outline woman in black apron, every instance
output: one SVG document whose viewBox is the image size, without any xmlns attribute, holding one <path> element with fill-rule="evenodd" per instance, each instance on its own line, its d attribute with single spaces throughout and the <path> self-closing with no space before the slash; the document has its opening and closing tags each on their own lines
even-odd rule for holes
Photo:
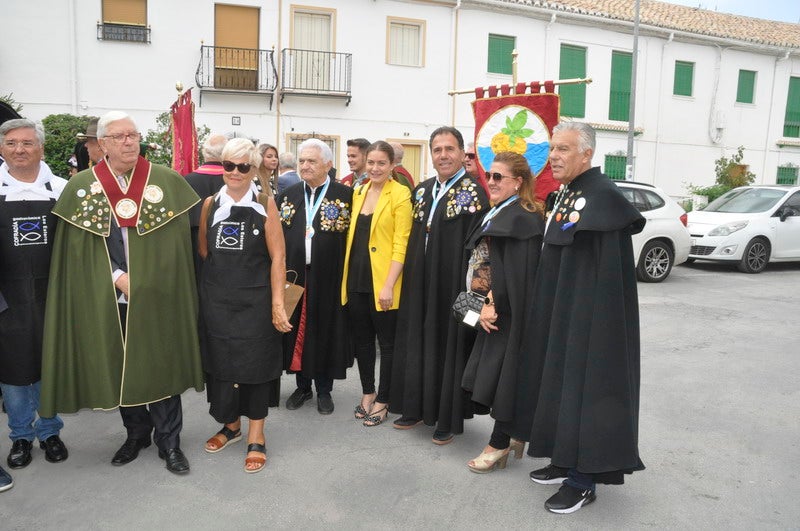
<svg viewBox="0 0 800 531">
<path fill-rule="evenodd" d="M 242 438 L 241 416 L 249 418 L 247 457 L 245 461 L 245 473 L 259 472 L 266 464 L 264 426 L 269 407 L 278 405 L 280 375 L 282 371 L 281 333 L 291 330 L 283 305 L 285 274 L 285 247 L 276 206 L 273 197 L 258 193 L 252 183 L 262 158 L 255 147 L 248 139 L 235 139 L 228 142 L 222 153 L 225 187 L 204 202 L 200 226 L 199 251 L 204 260 L 201 276 L 200 298 L 207 349 L 203 365 L 208 375 L 207 390 L 212 417 L 225 426 L 206 442 L 205 450 L 213 454 Z"/>
</svg>

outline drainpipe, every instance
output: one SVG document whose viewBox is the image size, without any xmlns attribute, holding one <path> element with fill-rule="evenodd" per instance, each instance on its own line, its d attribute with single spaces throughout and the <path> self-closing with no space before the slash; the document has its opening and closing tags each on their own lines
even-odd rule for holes
<svg viewBox="0 0 800 531">
<path fill-rule="evenodd" d="M 762 163 L 762 174 L 759 181 L 762 185 L 765 181 L 766 167 L 768 151 L 769 147 L 774 105 L 775 103 L 775 88 L 778 64 L 779 63 L 788 59 L 790 55 L 790 50 L 786 50 L 782 56 L 777 56 L 774 61 L 773 72 L 770 95 L 770 102 L 768 114 L 768 119 L 766 131 L 764 135 L 764 145 Z"/>
<path fill-rule="evenodd" d="M 717 116 L 721 113 L 717 109 L 716 105 L 719 85 L 722 57 L 723 52 L 727 49 L 715 44 L 718 51 L 717 57 L 717 61 L 715 69 L 715 76 L 708 122 L 709 129 L 708 131 L 710 140 L 715 144 L 719 144 L 722 141 L 724 124 L 721 116 Z"/>
<path fill-rule="evenodd" d="M 461 0 L 457 0 L 456 5 L 453 10 L 453 22 L 452 20 L 453 37 L 451 49 L 452 65 L 452 88 L 454 91 L 457 85 L 458 45 L 459 13 L 461 6 Z M 450 125 L 455 128 L 456 102 L 456 95 L 451 96 Z"/>
<path fill-rule="evenodd" d="M 70 83 L 70 92 L 71 114 L 78 115 L 78 75 L 77 58 L 76 11 L 75 0 L 71 0 L 68 4 L 69 49 Z"/>
<path fill-rule="evenodd" d="M 660 61 L 658 88 L 658 93 L 656 109 L 656 124 L 655 145 L 653 167 L 658 169 L 658 160 L 659 156 L 661 112 L 662 106 L 661 102 L 663 94 L 663 90 L 664 85 L 663 81 L 665 54 L 668 45 L 672 43 L 674 38 L 674 33 L 670 33 L 664 45 L 663 43 Z M 658 184 L 658 176 L 654 175 L 653 180 L 653 184 Z"/>
<path fill-rule="evenodd" d="M 278 78 L 276 81 L 276 88 L 273 97 L 275 102 L 276 116 L 276 131 L 275 144 L 279 151 L 279 153 L 288 150 L 288 146 L 284 146 L 283 150 L 281 150 L 281 99 L 279 94 L 280 90 L 280 85 L 282 73 L 282 55 L 281 51 L 282 47 L 282 0 L 278 0 L 277 35 L 277 47 L 276 70 L 278 73 Z"/>
<path fill-rule="evenodd" d="M 548 54 L 549 34 L 551 26 L 555 23 L 557 18 L 557 13 L 553 12 L 550 19 L 549 23 L 545 26 L 545 35 L 543 51 L 543 57 L 545 58 L 544 65 L 544 79 L 548 79 L 555 78 L 555 76 L 549 77 L 547 74 L 547 59 L 549 56 Z"/>
</svg>

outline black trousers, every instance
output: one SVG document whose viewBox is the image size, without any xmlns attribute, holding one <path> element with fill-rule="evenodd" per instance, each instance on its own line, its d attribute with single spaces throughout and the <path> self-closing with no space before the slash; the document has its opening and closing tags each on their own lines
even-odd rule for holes
<svg viewBox="0 0 800 531">
<path fill-rule="evenodd" d="M 500 429 L 496 421 L 490 438 L 489 445 L 498 450 L 508 448 L 510 445 L 510 441 L 511 437 Z"/>
<path fill-rule="evenodd" d="M 296 383 L 298 388 L 307 391 L 311 390 L 312 381 L 313 381 L 318 396 L 323 395 L 330 395 L 333 387 L 333 377 L 324 377 L 308 378 L 300 373 L 296 373 Z"/>
<path fill-rule="evenodd" d="M 376 357 L 375 340 L 377 335 L 381 358 L 379 381 L 379 388 L 376 401 L 382 403 L 388 403 L 390 394 L 390 386 L 397 317 L 397 310 L 379 311 L 375 308 L 374 297 L 373 293 L 348 293 L 348 300 L 349 322 L 354 323 L 352 329 L 354 345 L 363 394 L 370 394 L 375 393 L 375 371 Z"/>
<path fill-rule="evenodd" d="M 120 407 L 120 414 L 129 439 L 149 439 L 153 432 L 153 440 L 158 448 L 163 451 L 174 448 L 180 448 L 180 434 L 182 427 L 182 405 L 180 395 L 176 395 L 165 399 L 145 405 L 126 407 Z M 124 335 L 127 311 L 127 304 L 118 304 L 119 312 Z"/>
</svg>

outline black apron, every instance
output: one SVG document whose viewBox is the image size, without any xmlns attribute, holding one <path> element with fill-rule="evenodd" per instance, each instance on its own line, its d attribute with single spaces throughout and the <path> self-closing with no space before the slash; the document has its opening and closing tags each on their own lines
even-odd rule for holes
<svg viewBox="0 0 800 531">
<path fill-rule="evenodd" d="M 0 195 L 0 291 L 9 307 L 0 314 L 0 382 L 11 385 L 29 385 L 41 380 L 41 365 L 43 326 L 51 253 L 57 218 L 51 211 L 56 199 L 42 200 L 7 201 L 5 195 Z M 51 183 L 46 183 L 46 189 L 52 190 Z"/>
<path fill-rule="evenodd" d="M 282 357 L 281 334 L 272 325 L 270 272 L 271 262 L 267 249 L 264 226 L 265 218 L 249 207 L 233 207 L 229 217 L 211 228 L 213 217 L 219 206 L 216 197 L 208 213 L 207 236 L 208 254 L 202 266 L 200 300 L 205 326 L 207 352 L 204 360 L 205 370 L 218 380 L 251 384 L 263 383 L 279 378 L 282 371 Z"/>
</svg>

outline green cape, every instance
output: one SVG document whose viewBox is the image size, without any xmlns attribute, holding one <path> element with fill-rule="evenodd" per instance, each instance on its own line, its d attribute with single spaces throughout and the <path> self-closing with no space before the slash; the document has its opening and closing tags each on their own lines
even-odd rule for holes
<svg viewBox="0 0 800 531">
<path fill-rule="evenodd" d="M 82 408 L 109 409 L 150 403 L 181 393 L 188 388 L 204 389 L 197 334 L 197 298 L 189 227 L 188 210 L 200 199 L 182 177 L 168 168 L 153 164 L 147 183 L 136 228 L 128 228 L 128 268 L 130 288 L 125 341 L 122 332 L 106 239 L 109 232 L 111 211 L 107 200 L 91 170 L 82 171 L 69 181 L 53 211 L 62 219 L 55 234 L 45 321 L 40 416 L 49 417 L 58 412 L 74 412 Z"/>
</svg>

